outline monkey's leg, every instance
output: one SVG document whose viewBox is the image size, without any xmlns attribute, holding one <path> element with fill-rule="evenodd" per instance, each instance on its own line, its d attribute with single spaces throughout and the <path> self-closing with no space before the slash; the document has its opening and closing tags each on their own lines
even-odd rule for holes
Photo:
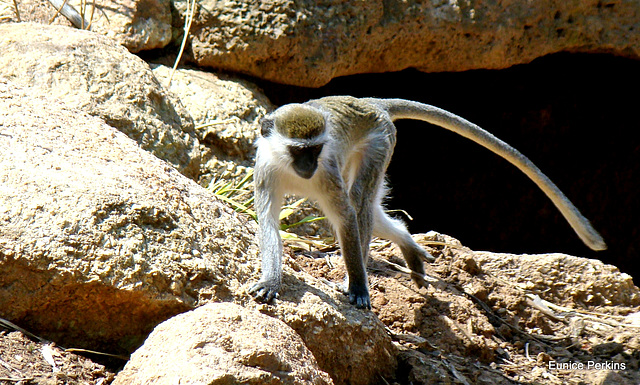
<svg viewBox="0 0 640 385">
<path fill-rule="evenodd" d="M 434 257 L 415 242 L 402 221 L 392 218 L 385 213 L 382 206 L 378 204 L 374 212 L 375 216 L 374 225 L 374 235 L 391 241 L 398 244 L 405 260 L 412 273 L 412 278 L 419 287 L 426 287 L 424 276 L 425 272 L 423 264 L 423 260 L 430 262 L 436 261 Z"/>
<path fill-rule="evenodd" d="M 344 181 L 335 162 L 326 161 L 321 179 L 325 182 L 323 186 L 324 191 L 318 198 L 318 202 L 323 212 L 334 226 L 345 263 L 348 280 L 345 285 L 346 293 L 350 302 L 360 308 L 370 308 L 370 301 L 366 271 L 363 256 L 361 237 L 358 221 L 357 212 L 350 201 Z"/>
<path fill-rule="evenodd" d="M 362 247 L 361 240 L 362 236 L 359 229 L 356 211 L 351 207 L 343 216 L 344 224 L 338 232 L 338 237 L 347 271 L 346 292 L 350 302 L 360 308 L 371 308 L 365 259 L 364 258 L 365 252 Z"/>
<path fill-rule="evenodd" d="M 370 246 L 374 230 L 374 222 L 375 218 L 374 209 L 378 205 L 384 190 L 384 175 L 393 150 L 393 141 L 387 136 L 372 137 L 366 147 L 359 154 L 354 155 L 360 159 L 356 172 L 349 189 L 349 197 L 351 204 L 355 209 L 357 225 L 359 231 L 362 263 L 366 271 Z M 349 286 L 353 286 L 353 273 L 348 269 Z M 368 296 L 368 282 L 357 283 L 366 287 Z"/>
<path fill-rule="evenodd" d="M 347 279 L 344 286 L 345 293 L 349 298 L 350 303 L 355 305 L 359 308 L 371 308 L 370 301 L 367 276 L 364 262 L 356 211 L 350 204 L 348 197 L 345 194 L 340 197 L 334 196 L 334 202 L 329 210 L 323 200 L 318 201 L 325 214 L 335 226 L 338 240 L 347 271 Z"/>
</svg>

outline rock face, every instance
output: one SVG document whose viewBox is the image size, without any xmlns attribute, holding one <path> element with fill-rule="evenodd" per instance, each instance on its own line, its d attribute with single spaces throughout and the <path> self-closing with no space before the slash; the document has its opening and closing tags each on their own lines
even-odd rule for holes
<svg viewBox="0 0 640 385">
<path fill-rule="evenodd" d="M 213 303 L 174 317 L 157 326 L 141 348 L 137 350 L 115 380 L 113 385 L 138 384 L 151 384 L 204 383 L 213 385 L 222 384 L 307 384 L 312 385 L 333 384 L 329 376 L 319 369 L 315 359 L 298 334 L 281 321 L 231 303 Z"/>
<path fill-rule="evenodd" d="M 320 368 L 328 372 L 336 384 L 355 384 L 364 385 L 378 382 L 381 378 L 388 379 L 393 377 L 397 366 L 397 349 L 384 327 L 375 314 L 358 309 L 347 303 L 343 294 L 305 273 L 293 272 L 301 269 L 296 263 L 290 263 L 290 268 L 286 269 L 283 279 L 283 288 L 276 306 L 258 305 L 258 309 L 264 313 L 279 318 L 301 335 L 307 347 L 312 351 L 318 362 Z"/>
<path fill-rule="evenodd" d="M 545 298 L 553 302 L 568 305 L 577 303 L 587 306 L 640 306 L 640 296 L 631 276 L 621 272 L 615 267 L 594 259 L 582 258 L 561 254 L 521 255 L 506 254 L 483 252 L 475 252 L 474 256 L 478 264 L 493 274 L 528 290 L 545 293 Z"/>
<path fill-rule="evenodd" d="M 200 156 L 198 144 L 191 119 L 179 102 L 166 93 L 153 75 L 147 64 L 110 39 L 91 32 L 60 26 L 21 23 L 0 25 L 0 75 L 64 102 L 73 108 L 99 117 L 138 142 L 142 148 L 148 149 L 156 156 L 169 162 L 190 178 L 197 178 L 199 172 Z"/>
<path fill-rule="evenodd" d="M 106 0 L 98 2 L 83 2 L 79 0 L 70 0 L 65 3 L 72 5 L 79 14 L 84 14 L 86 23 L 85 28 L 108 36 L 124 46 L 131 52 L 137 52 L 165 47 L 171 41 L 172 35 L 171 25 L 172 19 L 170 4 L 170 0 L 122 0 L 114 1 Z M 8 22 L 35 22 L 45 24 L 53 23 L 68 26 L 72 25 L 64 16 L 57 14 L 55 7 L 46 0 L 21 0 L 18 4 L 18 9 L 20 13 L 19 21 L 12 8 L 7 10 L 6 15 L 1 14 L 0 21 Z M 97 6 L 93 10 L 93 4 Z"/>
<path fill-rule="evenodd" d="M 172 315 L 189 309 L 205 298 L 230 298 L 232 292 L 256 275 L 255 264 L 256 247 L 253 241 L 254 224 L 239 217 L 211 194 L 138 146 L 130 139 L 101 120 L 41 95 L 38 89 L 21 89 L 19 85 L 3 81 L 0 89 L 0 316 L 68 346 L 90 346 L 108 351 L 129 351 L 157 324 Z"/>
<path fill-rule="evenodd" d="M 194 69 L 180 68 L 171 76 L 171 68 L 164 65 L 152 65 L 153 73 L 168 90 L 177 95 L 194 120 L 197 137 L 201 144 L 202 162 L 200 180 L 200 185 L 207 186 L 211 180 L 239 180 L 249 172 L 248 168 L 252 166 L 255 153 L 255 144 L 259 131 L 259 119 L 274 108 L 258 87 L 247 80 L 227 75 L 210 73 Z"/>
<path fill-rule="evenodd" d="M 124 46 L 131 52 L 135 53 L 141 51 L 162 48 L 169 44 L 172 38 L 171 0 L 110 0 L 97 3 L 91 30 L 108 36 Z M 87 6 L 87 13 L 92 12 L 91 7 Z"/>
<path fill-rule="evenodd" d="M 360 73 L 395 71 L 411 67 L 430 72 L 445 71 L 459 71 L 482 68 L 505 68 L 516 64 L 527 63 L 535 58 L 560 51 L 581 52 L 609 52 L 629 57 L 640 58 L 640 27 L 638 23 L 640 10 L 634 1 L 605 2 L 598 0 L 576 1 L 547 0 L 532 2 L 521 0 L 503 0 L 492 2 L 446 1 L 377 1 L 316 3 L 281 0 L 266 3 L 258 0 L 229 3 L 208 0 L 200 2 L 192 30 L 192 49 L 195 62 L 199 65 L 243 73 L 276 82 L 317 88 L 335 77 Z M 176 2 L 176 7 L 184 12 L 185 2 Z"/>
</svg>

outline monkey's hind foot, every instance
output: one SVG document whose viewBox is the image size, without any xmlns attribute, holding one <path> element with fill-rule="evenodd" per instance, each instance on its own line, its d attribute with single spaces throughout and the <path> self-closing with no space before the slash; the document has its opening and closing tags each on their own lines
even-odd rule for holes
<svg viewBox="0 0 640 385">
<path fill-rule="evenodd" d="M 349 297 L 349 302 L 359 308 L 364 308 L 371 309 L 371 307 L 368 290 L 365 290 L 364 295 L 355 293 L 353 294 L 347 289 L 348 285 L 348 279 L 346 279 L 344 284 L 337 283 L 329 281 L 325 279 L 321 279 L 322 282 L 333 289 Z"/>
<path fill-rule="evenodd" d="M 256 301 L 264 303 L 271 303 L 275 299 L 279 298 L 279 294 L 280 284 L 271 282 L 264 281 L 260 281 L 250 288 L 248 292 L 253 296 Z"/>
<path fill-rule="evenodd" d="M 367 287 L 363 287 L 361 288 L 350 288 L 346 294 L 348 297 L 350 303 L 358 308 L 365 309 L 371 309 L 371 305 L 369 293 Z"/>
</svg>

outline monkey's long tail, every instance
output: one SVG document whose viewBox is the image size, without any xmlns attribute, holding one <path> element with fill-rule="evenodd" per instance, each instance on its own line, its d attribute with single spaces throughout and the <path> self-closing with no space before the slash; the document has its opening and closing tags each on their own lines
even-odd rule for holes
<svg viewBox="0 0 640 385">
<path fill-rule="evenodd" d="M 448 129 L 481 145 L 507 160 L 523 172 L 549 197 L 584 243 L 593 250 L 605 250 L 607 246 L 600 234 L 594 229 L 590 223 L 552 181 L 532 162 L 517 150 L 482 128 L 450 112 L 430 105 L 399 99 L 370 99 L 371 102 L 378 105 L 388 112 L 392 120 L 403 119 L 413 119 L 425 121 Z"/>
</svg>

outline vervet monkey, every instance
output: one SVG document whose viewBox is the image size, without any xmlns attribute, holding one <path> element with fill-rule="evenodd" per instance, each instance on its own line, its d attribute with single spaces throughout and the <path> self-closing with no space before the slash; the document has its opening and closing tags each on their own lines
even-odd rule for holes
<svg viewBox="0 0 640 385">
<path fill-rule="evenodd" d="M 284 105 L 266 116 L 261 123 L 261 137 L 258 141 L 255 169 L 255 204 L 257 209 L 262 267 L 262 279 L 248 290 L 259 300 L 268 302 L 277 297 L 281 285 L 283 248 L 279 230 L 279 216 L 284 194 L 289 193 L 308 197 L 317 201 L 320 207 L 335 229 L 347 270 L 346 292 L 350 302 L 360 308 L 371 308 L 366 269 L 370 241 L 374 235 L 398 243 L 416 284 L 424 286 L 424 273 L 423 260 L 434 261 L 433 257 L 415 242 L 402 222 L 387 215 L 382 205 L 385 194 L 385 173 L 396 143 L 396 129 L 392 121 L 405 118 L 425 121 L 448 129 L 474 141 L 504 158 L 524 172 L 553 202 L 585 244 L 595 250 L 607 249 L 604 240 L 557 186 L 527 158 L 515 149 L 478 126 L 456 115 L 437 107 L 401 99 L 356 98 L 345 96 L 333 96 L 298 104 Z"/>
</svg>

